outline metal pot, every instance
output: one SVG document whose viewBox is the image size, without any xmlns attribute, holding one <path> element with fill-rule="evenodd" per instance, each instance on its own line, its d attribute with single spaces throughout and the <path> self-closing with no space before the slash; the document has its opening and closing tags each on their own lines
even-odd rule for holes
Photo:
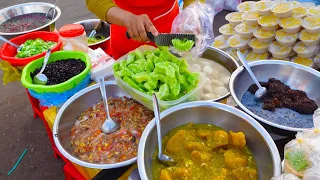
<svg viewBox="0 0 320 180">
<path fill-rule="evenodd" d="M 32 3 L 28 3 L 20 4 L 8 7 L 0 10 L 0 24 L 16 16 L 21 15 L 32 13 L 44 13 L 46 14 L 50 9 L 54 8 L 54 5 L 49 3 L 37 2 L 30 2 Z M 59 18 L 61 16 L 61 12 L 60 8 L 56 5 L 56 14 L 53 20 L 42 26 L 38 28 L 31 30 L 22 32 L 10 33 L 6 33 L 0 32 L 0 35 L 6 38 L 7 39 L 11 39 L 18 36 L 32 32 L 37 31 L 44 31 L 53 32 L 55 28 L 55 23 Z M 49 17 L 50 15 L 53 12 L 51 9 L 51 13 L 49 13 Z"/>
<path fill-rule="evenodd" d="M 221 127 L 228 131 L 230 130 L 238 132 L 239 131 L 243 132 L 246 136 L 247 144 L 253 155 L 257 163 L 259 178 L 261 180 L 270 180 L 272 176 L 277 176 L 281 174 L 281 165 L 280 156 L 276 146 L 270 135 L 268 133 L 262 126 L 251 117 L 245 113 L 235 108 L 224 104 L 213 102 L 205 102 L 192 102 L 178 105 L 166 110 L 161 113 L 161 126 L 162 134 L 165 135 L 174 128 L 190 122 L 198 123 L 211 124 Z M 152 120 L 145 129 L 140 140 L 138 152 L 138 167 L 140 176 L 142 180 L 152 179 L 152 158 L 157 146 L 157 134 L 154 120 Z"/>
<path fill-rule="evenodd" d="M 75 122 L 77 117 L 83 112 L 90 107 L 94 105 L 102 99 L 101 93 L 98 84 L 91 86 L 84 89 L 73 96 L 61 107 L 54 122 L 53 129 L 53 137 L 55 144 L 62 155 L 72 162 L 84 167 L 102 169 L 109 169 L 123 167 L 134 163 L 137 158 L 133 158 L 126 161 L 112 164 L 104 164 L 92 163 L 84 161 L 80 159 L 72 153 L 73 149 L 70 143 L 70 135 L 71 129 Z M 129 95 L 118 87 L 114 81 L 105 82 L 108 97 L 121 97 L 125 96 L 130 97 Z"/>
<path fill-rule="evenodd" d="M 88 46 L 92 49 L 96 49 L 100 47 L 101 49 L 105 50 L 109 48 L 110 36 L 110 26 L 108 23 L 104 22 L 101 27 L 102 28 L 98 29 L 96 35 L 101 35 L 107 38 L 99 42 L 92 44 L 91 44 Z M 85 29 L 87 35 L 88 37 L 91 32 L 99 22 L 101 20 L 97 19 L 87 19 L 89 20 L 78 21 L 80 22 L 76 22 L 73 24 L 78 24 L 82 25 Z"/>
<path fill-rule="evenodd" d="M 217 48 L 209 46 L 202 55 L 201 58 L 203 58 L 214 61 L 214 62 L 218 63 L 223 66 L 232 73 L 239 67 L 239 65 L 235 59 L 225 52 Z M 220 102 L 227 99 L 231 95 L 229 89 L 229 93 L 225 95 L 215 99 L 209 100 L 210 101 Z"/>
<path fill-rule="evenodd" d="M 319 91 L 320 87 L 320 72 L 308 67 L 294 63 L 286 61 L 268 60 L 263 60 L 249 63 L 250 66 L 253 72 L 257 77 L 258 81 L 267 82 L 269 78 L 275 78 L 283 82 L 287 85 L 294 89 L 298 89 L 306 92 L 309 98 L 314 99 L 319 107 L 320 105 L 320 95 Z M 254 83 L 248 72 L 247 72 L 243 66 L 239 68 L 232 74 L 229 85 L 232 96 L 240 108 L 263 124 L 267 130 L 273 133 L 278 135 L 289 136 L 294 136 L 298 131 L 302 131 L 306 129 L 301 128 L 297 128 L 289 127 L 273 123 L 263 118 L 258 116 L 245 107 L 241 102 L 242 97 L 244 93 L 248 90 L 249 86 Z"/>
</svg>

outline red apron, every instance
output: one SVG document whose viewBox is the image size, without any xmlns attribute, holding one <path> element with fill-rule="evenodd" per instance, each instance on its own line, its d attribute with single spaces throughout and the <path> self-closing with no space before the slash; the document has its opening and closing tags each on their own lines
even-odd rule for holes
<svg viewBox="0 0 320 180">
<path fill-rule="evenodd" d="M 172 23 L 175 17 L 178 15 L 179 11 L 177 0 L 114 0 L 119 7 L 136 15 L 147 14 L 155 26 L 159 33 L 169 33 L 171 30 Z M 121 57 L 131 51 L 146 43 L 143 43 L 132 40 L 126 39 L 126 28 L 124 27 L 112 24 L 111 29 L 110 43 L 112 56 L 116 59 Z M 152 42 L 150 45 L 154 45 Z"/>
</svg>

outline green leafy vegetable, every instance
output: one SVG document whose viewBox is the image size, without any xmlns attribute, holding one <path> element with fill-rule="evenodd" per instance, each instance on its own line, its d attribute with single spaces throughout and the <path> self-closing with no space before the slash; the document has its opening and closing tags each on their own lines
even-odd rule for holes
<svg viewBox="0 0 320 180">
<path fill-rule="evenodd" d="M 186 39 L 183 40 L 179 39 L 173 39 L 172 42 L 173 47 L 177 50 L 182 52 L 186 52 L 190 51 L 194 44 L 194 41 Z"/>
<path fill-rule="evenodd" d="M 139 50 L 134 51 L 133 53 L 129 54 L 127 59 L 120 62 L 121 63 L 117 62 L 113 65 L 114 75 L 123 79 L 127 84 L 136 89 L 140 91 L 149 95 L 156 93 L 159 99 L 165 101 L 170 101 L 178 99 L 194 89 L 197 85 L 199 80 L 199 74 L 188 71 L 188 65 L 186 61 L 178 58 L 173 55 L 169 52 L 167 47 L 160 47 L 152 52 L 148 51 L 146 52 L 142 52 Z"/>
<path fill-rule="evenodd" d="M 54 47 L 57 43 L 55 42 L 49 41 L 45 42 L 45 41 L 39 38 L 38 38 L 34 40 L 30 39 L 23 43 L 22 48 L 17 54 L 16 57 L 19 58 L 25 58 L 29 57 L 34 56 L 43 52 L 44 52 L 50 48 Z"/>
</svg>

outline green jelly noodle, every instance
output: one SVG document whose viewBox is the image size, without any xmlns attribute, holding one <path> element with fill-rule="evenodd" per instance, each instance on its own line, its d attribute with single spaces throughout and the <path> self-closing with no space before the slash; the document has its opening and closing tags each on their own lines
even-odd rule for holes
<svg viewBox="0 0 320 180">
<path fill-rule="evenodd" d="M 190 51 L 194 44 L 194 41 L 185 39 L 184 40 L 178 39 L 173 39 L 172 42 L 173 47 L 177 50 L 183 52 L 185 52 Z"/>
<path fill-rule="evenodd" d="M 87 38 L 88 43 L 89 45 L 92 44 L 97 43 L 104 40 L 105 39 L 107 39 L 103 36 L 99 35 L 96 36 L 91 38 Z"/>
<path fill-rule="evenodd" d="M 285 157 L 286 159 L 293 168 L 298 171 L 302 171 L 306 169 L 308 166 L 308 161 L 305 156 L 303 152 L 299 151 L 291 151 L 293 152 L 289 152 L 285 154 Z"/>
<path fill-rule="evenodd" d="M 114 74 L 115 76 L 119 77 L 129 85 L 134 88 L 140 91 L 149 95 L 156 93 L 157 97 L 161 100 L 166 101 L 170 101 L 178 99 L 193 90 L 198 85 L 200 74 L 189 71 L 187 62 L 183 59 L 179 59 L 170 53 L 168 47 L 160 47 L 152 52 L 150 51 L 142 52 L 138 49 L 128 55 L 127 59 L 120 62 L 116 62 L 113 66 Z"/>
<path fill-rule="evenodd" d="M 30 39 L 25 42 L 22 46 L 23 46 L 21 50 L 17 53 L 16 57 L 19 58 L 25 58 L 33 56 L 41 53 L 44 52 L 50 48 L 54 47 L 57 43 L 52 41 L 48 41 L 46 42 L 43 40 L 39 38 L 38 38 L 34 40 Z"/>
</svg>

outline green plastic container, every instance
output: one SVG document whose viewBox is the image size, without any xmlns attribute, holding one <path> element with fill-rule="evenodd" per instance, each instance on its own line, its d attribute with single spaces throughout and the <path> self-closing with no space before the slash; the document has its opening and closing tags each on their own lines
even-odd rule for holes
<svg viewBox="0 0 320 180">
<path fill-rule="evenodd" d="M 70 58 L 83 60 L 82 61 L 86 64 L 86 67 L 81 73 L 62 83 L 54 85 L 41 85 L 33 84 L 33 81 L 30 75 L 33 72 L 37 69 L 42 67 L 44 57 L 34 61 L 28 64 L 23 70 L 21 79 L 22 85 L 28 89 L 30 89 L 38 93 L 44 93 L 53 92 L 57 93 L 64 92 L 73 88 L 77 86 L 85 78 L 88 73 L 90 73 L 91 67 L 91 63 L 88 55 L 82 52 L 64 51 L 60 51 L 58 52 L 52 53 L 48 61 L 48 64 L 60 60 L 65 60 Z"/>
</svg>

